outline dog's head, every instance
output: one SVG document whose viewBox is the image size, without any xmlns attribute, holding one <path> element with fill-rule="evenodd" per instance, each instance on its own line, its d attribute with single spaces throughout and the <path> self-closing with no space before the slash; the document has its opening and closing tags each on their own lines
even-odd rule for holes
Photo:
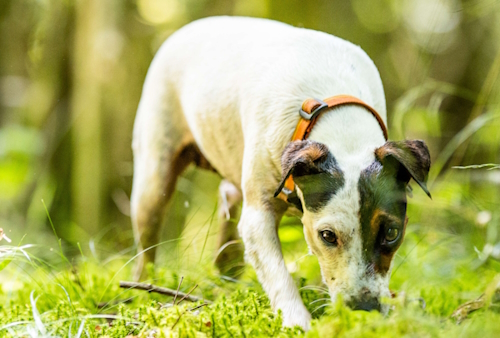
<svg viewBox="0 0 500 338">
<path fill-rule="evenodd" d="M 406 195 L 409 180 L 413 178 L 430 197 L 425 183 L 430 167 L 430 155 L 425 143 L 417 140 L 411 141 L 388 142 L 368 155 L 369 160 L 355 160 L 339 163 L 324 144 L 308 140 L 291 142 L 286 148 L 282 156 L 283 181 L 277 192 L 281 191 L 284 181 L 292 174 L 303 209 L 303 221 L 305 237 L 311 251 L 318 257 L 324 282 L 328 285 L 332 299 L 336 299 L 338 294 L 342 294 L 344 300 L 353 308 L 368 310 L 376 309 L 381 311 L 380 298 L 390 296 L 388 286 L 392 259 L 403 240 L 407 221 L 406 212 Z"/>
</svg>

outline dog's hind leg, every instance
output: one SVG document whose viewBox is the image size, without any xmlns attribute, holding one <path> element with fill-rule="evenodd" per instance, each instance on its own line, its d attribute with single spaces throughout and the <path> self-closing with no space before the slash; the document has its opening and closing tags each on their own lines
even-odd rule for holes
<svg viewBox="0 0 500 338">
<path fill-rule="evenodd" d="M 131 201 L 131 215 L 134 232 L 134 238 L 140 254 L 137 258 L 134 274 L 136 280 L 145 278 L 147 274 L 145 268 L 147 263 L 154 262 L 156 250 L 155 246 L 158 242 L 166 206 L 174 192 L 176 183 L 178 177 L 193 159 L 192 152 L 192 137 L 187 128 L 182 113 L 173 113 L 177 108 L 173 106 L 167 106 L 168 100 L 142 96 L 134 126 L 133 144 L 134 162 L 134 174 Z"/>
<path fill-rule="evenodd" d="M 227 180 L 222 180 L 219 187 L 219 198 L 218 213 L 220 224 L 217 247 L 218 249 L 215 259 L 215 263 L 221 274 L 231 277 L 238 277 L 242 273 L 244 265 L 244 248 L 241 239 L 238 234 L 237 225 L 241 208 L 242 195 L 239 189 Z"/>
</svg>

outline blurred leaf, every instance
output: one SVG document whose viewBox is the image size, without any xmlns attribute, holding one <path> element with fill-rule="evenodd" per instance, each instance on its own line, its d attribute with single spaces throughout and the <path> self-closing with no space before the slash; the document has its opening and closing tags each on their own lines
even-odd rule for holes
<svg viewBox="0 0 500 338">
<path fill-rule="evenodd" d="M 293 226 L 282 226 L 284 227 L 280 227 L 278 231 L 281 242 L 288 243 L 296 242 L 297 241 L 303 238 L 303 232 L 301 227 Z"/>
</svg>

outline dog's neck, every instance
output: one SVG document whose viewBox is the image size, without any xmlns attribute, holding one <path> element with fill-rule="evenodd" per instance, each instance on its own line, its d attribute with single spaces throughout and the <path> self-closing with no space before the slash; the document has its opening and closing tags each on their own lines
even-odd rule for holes
<svg viewBox="0 0 500 338">
<path fill-rule="evenodd" d="M 383 132 L 375 118 L 362 107 L 354 106 L 346 106 L 335 108 L 332 112 L 325 111 L 318 120 L 311 133 L 309 139 L 325 144 L 333 155 L 341 167 L 349 168 L 353 165 L 361 169 L 369 165 L 375 159 L 374 150 L 385 143 Z"/>
</svg>

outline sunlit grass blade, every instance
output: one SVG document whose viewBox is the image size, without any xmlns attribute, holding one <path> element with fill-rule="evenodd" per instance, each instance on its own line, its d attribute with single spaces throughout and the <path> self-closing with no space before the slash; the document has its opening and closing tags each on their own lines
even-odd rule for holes
<svg viewBox="0 0 500 338">
<path fill-rule="evenodd" d="M 75 338 L 80 338 L 83 332 L 85 321 L 85 320 L 84 318 L 81 322 L 80 326 L 76 335 Z"/>
<path fill-rule="evenodd" d="M 42 335 L 45 335 L 47 331 L 41 319 L 40 314 L 37 308 L 36 304 L 37 299 L 34 299 L 34 293 L 35 291 L 33 290 L 30 295 L 30 299 L 34 321 L 37 329 Z"/>
<path fill-rule="evenodd" d="M 488 168 L 488 170 L 500 169 L 500 164 L 487 163 L 487 164 L 474 165 L 462 166 L 453 166 L 452 169 L 468 170 L 469 169 L 477 169 Z"/>
<path fill-rule="evenodd" d="M 434 162 L 429 175 L 429 186 L 433 185 L 435 180 L 443 170 L 445 165 L 454 153 L 460 146 L 464 142 L 473 135 L 480 129 L 488 123 L 493 120 L 500 117 L 500 113 L 497 111 L 491 111 L 478 117 L 471 122 L 452 138 L 438 156 Z"/>
</svg>

